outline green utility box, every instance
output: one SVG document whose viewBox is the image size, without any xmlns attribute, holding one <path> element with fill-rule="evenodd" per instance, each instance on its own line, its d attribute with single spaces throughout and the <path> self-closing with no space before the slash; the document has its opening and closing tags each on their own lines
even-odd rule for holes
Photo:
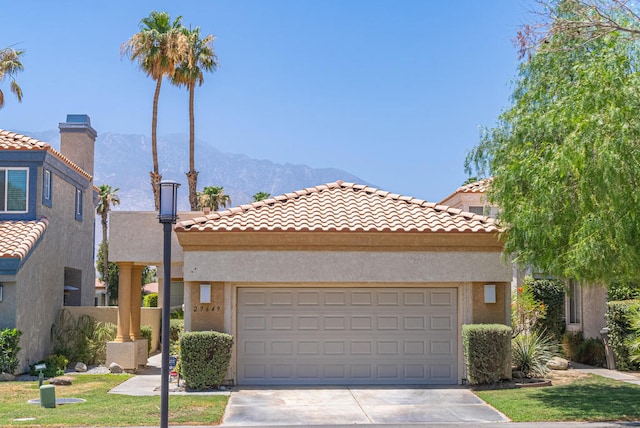
<svg viewBox="0 0 640 428">
<path fill-rule="evenodd" d="M 43 385 L 39 387 L 40 393 L 40 403 L 41 407 L 48 408 L 55 408 L 56 406 L 55 389 L 54 385 Z"/>
</svg>

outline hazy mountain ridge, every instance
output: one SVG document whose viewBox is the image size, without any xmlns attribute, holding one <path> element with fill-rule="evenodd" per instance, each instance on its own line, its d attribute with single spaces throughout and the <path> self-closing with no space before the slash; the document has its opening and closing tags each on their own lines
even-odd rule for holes
<svg viewBox="0 0 640 428">
<path fill-rule="evenodd" d="M 196 168 L 199 172 L 198 179 L 198 190 L 210 185 L 223 186 L 226 194 L 230 195 L 234 206 L 252 201 L 253 194 L 261 191 L 269 193 L 274 196 L 289 192 L 338 180 L 363 184 L 369 184 L 360 178 L 340 169 L 330 168 L 312 168 L 306 165 L 288 164 L 280 164 L 267 160 L 254 159 L 242 154 L 225 153 L 200 139 L 196 139 Z M 151 138 L 143 135 L 130 135 L 106 132 L 98 135 L 95 148 L 95 168 L 94 181 L 95 185 L 106 184 L 118 189 L 121 203 L 117 210 L 154 210 L 150 186 L 149 173 L 152 169 L 151 148 Z M 164 179 L 172 179 L 182 184 L 179 190 L 179 209 L 188 210 L 188 187 L 185 173 L 188 169 L 188 134 L 173 134 L 158 137 L 158 154 L 160 171 Z M 57 130 L 39 132 L 19 132 L 37 139 L 51 143 L 58 150 L 61 139 Z"/>
</svg>

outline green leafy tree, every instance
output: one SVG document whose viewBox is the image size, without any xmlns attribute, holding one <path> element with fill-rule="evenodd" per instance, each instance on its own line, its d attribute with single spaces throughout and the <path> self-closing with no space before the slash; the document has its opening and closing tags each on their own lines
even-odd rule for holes
<svg viewBox="0 0 640 428">
<path fill-rule="evenodd" d="M 204 187 L 203 191 L 198 193 L 198 209 L 201 209 L 205 207 L 210 207 L 213 211 L 217 211 L 221 208 L 224 208 L 232 204 L 230 196 L 225 194 L 223 187 L 215 186 L 207 186 L 209 187 Z"/>
<path fill-rule="evenodd" d="M 16 74 L 23 71 L 24 67 L 20 58 L 24 53 L 24 51 L 16 50 L 9 48 L 0 49 L 0 84 L 6 79 L 11 79 L 10 87 L 10 91 L 15 95 L 19 102 L 22 102 L 23 93 L 21 88 L 18 84 L 15 79 Z M 3 91 L 0 88 L 0 109 L 4 107 L 5 99 Z"/>
<path fill-rule="evenodd" d="M 151 184 L 154 196 L 155 209 L 159 210 L 159 184 L 163 177 L 159 172 L 157 146 L 157 124 L 158 102 L 163 78 L 172 76 L 176 67 L 185 57 L 187 42 L 186 38 L 182 31 L 181 16 L 172 21 L 169 14 L 165 12 L 152 11 L 148 17 L 143 18 L 140 22 L 141 29 L 121 46 L 121 54 L 127 57 L 132 61 L 137 61 L 141 69 L 156 82 L 153 102 L 152 125 L 152 149 L 153 171 L 150 172 Z"/>
<path fill-rule="evenodd" d="M 108 217 L 112 207 L 120 204 L 120 200 L 118 194 L 119 188 L 112 189 L 110 185 L 100 185 L 98 195 L 98 204 L 95 211 L 101 216 L 102 234 L 102 242 L 103 258 L 108 262 L 102 264 L 101 279 L 105 284 L 109 283 L 108 254 Z M 107 301 L 110 300 L 109 289 L 107 286 Z"/>
<path fill-rule="evenodd" d="M 142 275 L 142 283 L 143 287 L 146 284 L 152 283 L 157 281 L 157 268 L 155 267 L 150 266 L 146 266 L 143 268 Z"/>
<path fill-rule="evenodd" d="M 195 169 L 195 130 L 194 95 L 196 85 L 201 86 L 204 81 L 204 72 L 212 72 L 216 70 L 218 66 L 218 59 L 213 48 L 214 35 L 209 35 L 201 38 L 198 26 L 192 30 L 185 28 L 181 29 L 187 42 L 185 57 L 177 66 L 171 78 L 172 83 L 178 86 L 183 86 L 187 88 L 189 93 L 189 120 L 190 128 L 189 151 L 189 170 L 186 174 L 188 181 L 190 207 L 192 211 L 198 210 L 197 183 L 197 179 L 198 173 Z"/>
<path fill-rule="evenodd" d="M 254 202 L 255 202 L 267 199 L 271 197 L 271 195 L 272 194 L 261 191 L 252 196 Z"/>
<path fill-rule="evenodd" d="M 108 264 L 107 282 L 103 276 L 105 260 L 104 255 L 104 250 L 105 246 L 108 247 L 108 241 L 100 243 L 97 256 L 96 267 L 99 273 L 100 279 L 105 283 L 108 299 L 107 304 L 117 304 L 118 288 L 119 274 L 119 270 L 116 263 L 110 262 Z"/>
<path fill-rule="evenodd" d="M 506 228 L 504 234 L 505 250 L 519 265 L 529 265 L 559 277 L 571 277 L 583 282 L 610 282 L 616 280 L 631 280 L 640 277 L 640 216 L 636 215 L 640 200 L 637 189 L 640 182 L 640 73 L 639 44 L 625 31 L 604 31 L 596 37 L 580 38 L 576 32 L 549 31 L 542 42 L 521 64 L 512 97 L 512 105 L 502 113 L 495 127 L 484 131 L 480 142 L 467 157 L 466 168 L 494 178 L 488 197 L 491 203 L 500 206 L 500 220 Z M 571 20 L 584 11 L 576 6 L 584 2 L 560 1 L 553 14 Z M 626 18 L 611 10 L 610 14 L 624 22 Z M 553 29 L 554 21 L 547 25 Z"/>
</svg>

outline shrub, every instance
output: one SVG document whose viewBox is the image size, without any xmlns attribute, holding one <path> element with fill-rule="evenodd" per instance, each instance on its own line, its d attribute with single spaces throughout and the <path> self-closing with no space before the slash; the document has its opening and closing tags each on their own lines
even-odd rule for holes
<svg viewBox="0 0 640 428">
<path fill-rule="evenodd" d="M 507 326 L 499 324 L 471 324 L 462 326 L 463 345 L 464 349 L 468 380 L 472 384 L 495 384 L 504 377 L 506 369 L 510 366 L 510 342 L 512 333 L 512 329 Z"/>
<path fill-rule="evenodd" d="M 143 307 L 158 307 L 158 293 L 152 293 L 145 295 L 143 298 Z"/>
<path fill-rule="evenodd" d="M 534 299 L 541 302 L 544 306 L 546 314 L 539 319 L 535 327 L 539 332 L 545 332 L 545 335 L 551 335 L 556 341 L 560 341 L 562 336 L 566 329 L 564 317 L 564 310 L 565 290 L 564 285 L 560 280 L 540 279 L 534 279 L 528 275 L 524 281 L 531 290 Z"/>
<path fill-rule="evenodd" d="M 170 319 L 170 343 L 175 343 L 179 341 L 181 336 L 184 331 L 184 319 Z"/>
<path fill-rule="evenodd" d="M 636 300 L 628 300 L 624 301 L 615 301 L 607 303 L 607 311 L 605 315 L 607 327 L 609 328 L 609 345 L 614 355 L 616 363 L 617 370 L 637 370 L 640 366 L 639 364 L 631 361 L 628 345 L 629 341 L 633 339 L 633 330 L 630 323 L 629 316 L 629 312 L 640 305 L 640 301 Z"/>
<path fill-rule="evenodd" d="M 117 332 L 117 326 L 112 323 L 97 322 L 93 330 L 89 339 L 91 355 L 88 364 L 106 363 L 106 352 L 107 342 L 115 339 Z"/>
<path fill-rule="evenodd" d="M 553 357 L 559 355 L 560 348 L 553 336 L 537 330 L 534 330 L 527 333 L 523 333 L 512 339 L 512 360 L 513 364 L 518 370 L 523 372 L 527 377 L 544 376 L 548 370 L 545 364 Z"/>
<path fill-rule="evenodd" d="M 19 364 L 19 360 L 17 356 L 20 350 L 19 343 L 22 332 L 14 328 L 10 329 L 7 328 L 0 330 L 0 373 L 14 374 Z"/>
<path fill-rule="evenodd" d="M 152 335 L 152 327 L 148 325 L 143 325 L 145 326 L 141 326 L 141 333 L 143 337 L 143 338 L 147 339 L 148 345 L 147 353 L 148 355 L 151 351 Z"/>
<path fill-rule="evenodd" d="M 564 354 L 568 360 L 580 363 L 601 367 L 606 367 L 606 354 L 604 346 L 601 340 L 590 338 L 585 340 L 582 332 L 566 332 L 562 338 L 562 346 Z"/>
<path fill-rule="evenodd" d="M 211 331 L 207 332 L 185 332 L 180 339 L 180 372 L 185 381 L 186 388 L 194 390 L 204 390 L 216 388 L 223 382 L 230 360 L 233 337 L 227 334 Z"/>
<path fill-rule="evenodd" d="M 46 368 L 42 372 L 44 377 L 47 378 L 59 376 L 64 375 L 66 367 L 69 363 L 69 361 L 65 356 L 61 355 L 51 355 L 40 361 L 31 366 L 30 367 L 30 375 L 35 376 L 39 375 L 39 371 L 35 369 L 35 365 L 40 364 L 45 364 Z"/>
<path fill-rule="evenodd" d="M 178 308 L 173 310 L 170 312 L 170 318 L 173 319 L 184 319 L 184 311 L 182 308 Z"/>
</svg>

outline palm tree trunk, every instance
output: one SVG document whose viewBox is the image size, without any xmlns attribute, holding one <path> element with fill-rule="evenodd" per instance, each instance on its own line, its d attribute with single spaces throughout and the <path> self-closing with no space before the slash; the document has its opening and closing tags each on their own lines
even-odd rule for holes
<svg viewBox="0 0 640 428">
<path fill-rule="evenodd" d="M 153 170 L 150 174 L 151 182 L 154 198 L 155 210 L 159 210 L 159 184 L 162 178 L 162 177 L 159 173 L 158 159 L 157 144 L 157 123 L 158 103 L 162 80 L 161 76 L 157 81 L 153 103 L 152 126 L 152 148 Z"/>
<path fill-rule="evenodd" d="M 194 142 L 195 138 L 194 116 L 194 101 L 195 83 L 191 82 L 189 85 L 189 111 L 190 129 L 189 152 L 189 165 L 190 169 L 187 175 L 189 191 L 189 198 L 191 210 L 195 212 L 198 208 L 197 193 L 197 179 L 198 173 L 195 169 L 195 146 Z"/>
<path fill-rule="evenodd" d="M 107 231 L 108 213 L 107 209 L 104 209 L 101 214 L 102 230 L 103 264 L 102 270 L 104 285 L 105 283 L 106 299 L 106 305 L 108 306 L 110 303 L 109 281 L 108 274 L 108 246 Z"/>
</svg>

